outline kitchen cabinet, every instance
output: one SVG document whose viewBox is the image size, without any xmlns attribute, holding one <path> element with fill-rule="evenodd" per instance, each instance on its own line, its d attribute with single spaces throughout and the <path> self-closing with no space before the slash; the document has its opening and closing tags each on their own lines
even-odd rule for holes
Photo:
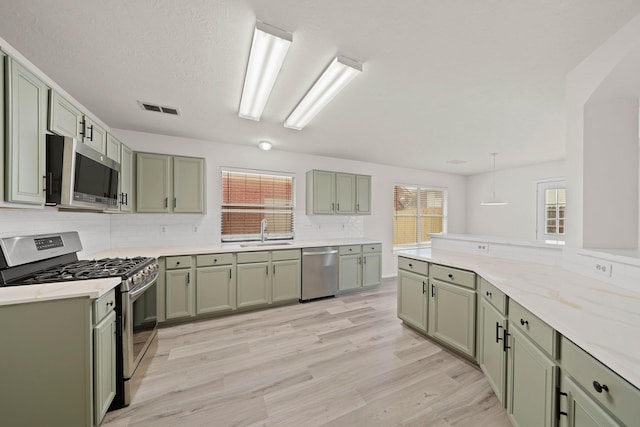
<svg viewBox="0 0 640 427">
<path fill-rule="evenodd" d="M 336 214 L 341 215 L 370 214 L 371 176 L 316 170 L 306 172 L 306 214 Z"/>
<path fill-rule="evenodd" d="M 106 148 L 105 152 L 107 157 L 117 162 L 117 163 L 121 163 L 120 155 L 121 153 L 121 142 L 112 135 L 107 132 L 106 139 Z"/>
<path fill-rule="evenodd" d="M 194 296 L 195 290 L 191 279 L 194 275 L 192 269 L 191 256 L 166 257 L 165 288 L 165 303 L 166 301 L 165 315 L 166 319 L 173 319 L 189 317 L 194 314 Z"/>
<path fill-rule="evenodd" d="M 237 253 L 237 306 L 240 308 L 265 305 L 271 303 L 271 284 L 269 272 L 270 268 L 269 257 L 269 252 L 247 252 L 247 253 Z"/>
<path fill-rule="evenodd" d="M 475 348 L 476 336 L 475 332 L 476 308 L 475 273 L 437 265 L 431 265 L 430 270 L 428 321 L 428 334 L 469 357 L 475 357 Z"/>
<path fill-rule="evenodd" d="M 80 110 L 57 92 L 52 89 L 49 94 L 49 118 L 48 127 L 51 132 L 59 135 L 72 137 L 82 142 L 83 137 L 83 121 L 84 115 Z"/>
<path fill-rule="evenodd" d="M 120 144 L 120 168 L 121 166 L 119 185 L 120 189 L 119 196 L 119 208 L 121 212 L 132 212 L 132 207 L 134 203 L 133 198 L 133 153 L 131 149 L 124 144 Z"/>
<path fill-rule="evenodd" d="M 557 412 L 561 427 L 572 426 L 612 426 L 637 425 L 640 414 L 640 391 L 565 337 L 561 337 L 560 344 L 560 364 L 562 372 L 557 399 L 560 407 Z"/>
<path fill-rule="evenodd" d="M 136 173 L 137 181 L 136 202 L 137 212 L 146 213 L 204 213 L 204 159 L 196 158 L 172 156 L 150 153 L 136 153 Z"/>
<path fill-rule="evenodd" d="M 93 350 L 94 370 L 94 422 L 96 426 L 100 424 L 113 400 L 116 393 L 116 315 L 114 310 L 115 304 L 115 291 L 112 290 L 94 303 L 94 319 L 93 336 L 94 346 Z"/>
<path fill-rule="evenodd" d="M 84 143 L 100 153 L 106 154 L 107 140 L 107 134 L 106 130 L 99 125 L 92 119 L 85 115 L 84 118 L 83 133 L 83 137 L 82 141 Z"/>
<path fill-rule="evenodd" d="M 412 326 L 423 332 L 427 333 L 427 317 L 428 301 L 427 296 L 428 280 L 428 263 L 421 261 L 413 260 L 406 258 L 398 257 L 398 277 L 397 281 L 398 289 L 398 317 L 407 324 Z"/>
<path fill-rule="evenodd" d="M 503 332 L 507 326 L 505 313 L 506 305 L 506 298 L 503 293 L 481 278 L 480 283 L 480 299 L 477 330 L 479 335 L 478 342 L 477 360 L 490 385 L 501 403 L 505 405 L 506 377 L 507 372 L 506 357 L 506 351 L 503 341 Z"/>
<path fill-rule="evenodd" d="M 301 254 L 300 250 L 282 250 L 280 251 L 272 251 L 271 255 L 272 269 L 272 303 L 294 300 L 299 300 L 301 295 Z"/>
<path fill-rule="evenodd" d="M 235 267 L 234 258 L 233 254 L 228 253 L 226 254 L 220 254 L 200 255 L 196 256 L 196 315 L 231 311 L 236 309 L 236 287 L 234 271 Z"/>
<path fill-rule="evenodd" d="M 557 368 L 553 360 L 531 341 L 526 336 L 519 327 L 513 327 L 505 337 L 507 341 L 508 368 L 507 381 L 507 413 L 510 420 L 515 426 L 528 427 L 550 427 L 555 425 L 554 401 L 557 372 Z"/>
<path fill-rule="evenodd" d="M 48 87 L 27 69 L 10 57 L 6 57 L 7 73 L 5 77 L 7 106 L 6 115 L 5 165 L 6 169 L 6 187 L 5 201 L 29 204 L 44 204 L 45 199 L 44 190 L 44 180 L 46 164 L 45 153 L 45 145 Z"/>
<path fill-rule="evenodd" d="M 380 243 L 365 245 L 355 245 L 341 246 L 339 249 L 339 278 L 338 287 L 339 293 L 343 293 L 373 286 L 379 285 L 381 280 L 381 245 Z"/>
<path fill-rule="evenodd" d="M 2 204 L 5 199 L 5 184 L 4 180 L 5 170 L 5 99 L 5 94 L 4 90 L 5 86 L 5 68 L 6 56 L 0 49 L 0 123 L 0 204 Z"/>
</svg>

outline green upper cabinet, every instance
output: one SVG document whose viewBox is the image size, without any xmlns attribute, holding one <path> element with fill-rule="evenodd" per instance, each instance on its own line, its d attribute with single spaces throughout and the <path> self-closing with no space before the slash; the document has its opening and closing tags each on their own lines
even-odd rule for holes
<svg viewBox="0 0 640 427">
<path fill-rule="evenodd" d="M 48 127 L 50 131 L 59 135 L 73 137 L 80 141 L 82 140 L 83 128 L 83 113 L 77 108 L 54 90 L 50 90 L 49 103 L 49 118 Z"/>
<path fill-rule="evenodd" d="M 119 184 L 120 190 L 120 198 L 119 203 L 121 212 L 131 212 L 133 204 L 133 153 L 131 149 L 124 144 L 120 144 L 120 163 L 121 167 Z"/>
<path fill-rule="evenodd" d="M 174 156 L 173 161 L 173 213 L 201 213 L 205 212 L 204 201 L 204 159 L 200 158 L 186 157 L 180 157 Z"/>
<path fill-rule="evenodd" d="M 370 214 L 371 176 L 316 170 L 306 172 L 306 211 L 307 215 L 316 214 L 336 214 L 341 215 Z"/>
<path fill-rule="evenodd" d="M 0 204 L 4 199 L 4 190 L 5 186 L 4 183 L 5 159 L 4 155 L 5 149 L 5 115 L 4 111 L 5 101 L 4 91 L 5 83 L 5 67 L 4 67 L 6 55 L 0 50 L 0 101 L 0 125 Z"/>
<path fill-rule="evenodd" d="M 33 204 L 43 204 L 45 199 L 44 190 L 44 180 L 46 164 L 45 155 L 45 142 L 48 88 L 45 84 L 12 58 L 7 57 L 6 96 L 7 101 L 6 146 L 6 190 L 5 199 L 10 202 Z"/>
<path fill-rule="evenodd" d="M 362 215 L 366 215 L 371 214 L 371 176 L 363 175 L 356 175 L 356 201 L 355 210 L 356 214 Z"/>
<path fill-rule="evenodd" d="M 97 151 L 103 154 L 106 154 L 107 138 L 107 133 L 105 129 L 100 126 L 90 118 L 84 115 L 84 135 L 83 142 Z"/>
<path fill-rule="evenodd" d="M 136 158 L 137 169 L 136 173 L 137 179 L 136 204 L 137 212 L 156 213 L 204 213 L 205 209 L 204 184 L 204 158 L 178 157 L 149 153 L 137 153 Z"/>
<path fill-rule="evenodd" d="M 107 157 L 121 164 L 120 154 L 121 150 L 120 151 L 121 142 L 112 135 L 107 132 L 106 141 L 106 153 Z"/>
<path fill-rule="evenodd" d="M 356 210 L 355 208 L 356 192 L 356 176 L 352 174 L 336 173 L 336 197 L 335 214 L 345 214 L 343 215 L 355 214 Z"/>
</svg>

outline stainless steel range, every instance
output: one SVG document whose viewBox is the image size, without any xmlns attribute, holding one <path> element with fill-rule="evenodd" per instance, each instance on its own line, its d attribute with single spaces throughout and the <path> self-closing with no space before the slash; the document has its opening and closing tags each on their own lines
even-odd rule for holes
<svg viewBox="0 0 640 427">
<path fill-rule="evenodd" d="M 143 373 L 143 359 L 149 359 L 155 351 L 157 339 L 156 286 L 158 271 L 158 261 L 154 258 L 143 257 L 127 258 L 109 258 L 94 260 L 79 260 L 76 253 L 83 249 L 77 232 L 65 232 L 53 234 L 0 238 L 0 286 L 13 286 L 114 277 L 120 277 L 122 281 L 119 287 L 120 298 L 116 298 L 116 309 L 118 338 L 116 342 L 117 360 L 117 394 L 110 409 L 117 409 L 128 405 Z"/>
</svg>

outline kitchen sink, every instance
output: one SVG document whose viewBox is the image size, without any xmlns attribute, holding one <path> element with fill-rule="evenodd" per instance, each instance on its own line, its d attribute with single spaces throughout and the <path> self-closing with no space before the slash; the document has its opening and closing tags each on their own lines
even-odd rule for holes
<svg viewBox="0 0 640 427">
<path fill-rule="evenodd" d="M 267 241 L 263 242 L 252 242 L 248 243 L 240 244 L 241 247 L 251 247 L 270 246 L 279 246 L 290 245 L 293 243 L 289 242 L 272 242 Z"/>
</svg>

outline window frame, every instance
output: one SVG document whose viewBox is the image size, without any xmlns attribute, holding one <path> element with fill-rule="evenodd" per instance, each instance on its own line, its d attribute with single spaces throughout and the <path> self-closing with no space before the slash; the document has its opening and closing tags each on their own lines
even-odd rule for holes
<svg viewBox="0 0 640 427">
<path fill-rule="evenodd" d="M 566 178 L 555 178 L 536 181 L 535 190 L 536 223 L 535 226 L 535 238 L 537 243 L 552 246 L 565 245 L 566 239 L 566 209 L 568 205 L 568 199 L 565 203 L 565 234 L 562 235 L 558 234 L 551 235 L 546 233 L 546 191 L 550 189 L 562 189 L 567 190 Z"/>
<path fill-rule="evenodd" d="M 432 215 L 419 215 L 419 208 L 417 209 L 416 220 L 416 243 L 402 244 L 393 244 L 393 250 L 400 250 L 418 248 L 431 248 L 431 239 L 426 242 L 418 242 L 421 234 L 421 218 L 442 218 L 442 234 L 447 233 L 448 223 L 448 188 L 430 185 L 425 185 L 401 183 L 393 183 L 393 198 L 395 204 L 395 197 L 396 187 L 403 187 L 416 188 L 418 196 L 417 205 L 418 207 L 420 203 L 420 192 L 425 190 L 428 191 L 438 191 L 442 192 L 443 204 L 443 209 L 442 216 Z M 395 207 L 392 205 L 392 241 L 395 241 L 395 227 L 393 227 L 393 223 L 395 220 Z M 436 233 L 428 233 L 432 235 Z"/>
<path fill-rule="evenodd" d="M 291 178 L 291 205 L 286 207 L 286 211 L 291 213 L 291 233 L 277 233 L 279 234 L 267 233 L 266 240 L 291 240 L 295 238 L 295 223 L 296 201 L 296 185 L 297 177 L 295 173 L 291 172 L 263 170 L 264 169 L 253 169 L 230 167 L 220 166 L 220 187 L 221 191 L 220 208 L 220 241 L 224 243 L 243 242 L 256 241 L 261 239 L 261 233 L 229 234 L 223 234 L 223 223 L 224 211 L 230 205 L 239 205 L 238 203 L 224 204 L 224 173 L 238 173 L 270 176 Z M 245 207 L 255 207 L 264 206 L 266 209 L 268 205 L 260 204 L 245 204 Z M 271 209 L 277 210 L 279 206 L 272 206 Z"/>
</svg>

